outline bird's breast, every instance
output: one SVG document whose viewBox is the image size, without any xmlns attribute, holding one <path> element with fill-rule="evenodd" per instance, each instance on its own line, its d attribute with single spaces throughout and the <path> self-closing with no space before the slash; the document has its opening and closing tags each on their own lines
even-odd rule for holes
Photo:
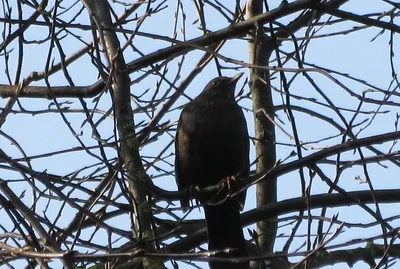
<svg viewBox="0 0 400 269">
<path fill-rule="evenodd" d="M 246 123 L 240 108 L 235 102 L 234 104 L 214 105 L 209 105 L 206 107 L 196 107 L 196 113 L 188 113 L 182 125 L 183 128 L 179 143 L 184 152 L 185 158 L 192 163 L 196 163 L 200 166 L 194 166 L 190 169 L 193 173 L 191 176 L 195 184 L 207 185 L 216 183 L 216 181 L 228 176 L 234 176 L 246 169 L 246 161 L 248 157 L 247 146 L 248 140 Z M 196 168 L 201 167 L 201 169 Z"/>
</svg>

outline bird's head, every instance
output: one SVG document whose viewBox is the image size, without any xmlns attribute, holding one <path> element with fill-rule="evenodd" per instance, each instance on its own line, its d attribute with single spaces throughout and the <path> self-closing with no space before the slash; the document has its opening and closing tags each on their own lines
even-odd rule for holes
<svg viewBox="0 0 400 269">
<path fill-rule="evenodd" d="M 230 97 L 234 98 L 234 92 L 237 81 L 240 79 L 243 74 L 244 73 L 239 73 L 239 74 L 231 78 L 232 77 L 227 77 L 223 76 L 215 78 L 209 82 L 206 86 L 204 90 L 204 93 L 215 95 L 221 95 Z"/>
</svg>

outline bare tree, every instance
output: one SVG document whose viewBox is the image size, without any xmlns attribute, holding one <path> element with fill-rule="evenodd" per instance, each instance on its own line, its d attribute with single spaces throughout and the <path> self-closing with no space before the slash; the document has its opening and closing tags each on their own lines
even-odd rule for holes
<svg viewBox="0 0 400 269">
<path fill-rule="evenodd" d="M 189 192 L 194 197 L 219 190 L 222 186 L 188 190 L 184 193 L 175 190 L 173 146 L 177 119 L 182 106 L 197 95 L 211 78 L 245 71 L 247 79 L 239 82 L 238 102 L 245 111 L 250 132 L 252 171 L 250 178 L 240 178 L 232 184 L 248 192 L 248 200 L 242 219 L 253 268 L 316 268 L 343 263 L 351 267 L 357 262 L 371 268 L 389 268 L 397 262 L 400 194 L 397 170 L 400 166 L 398 144 L 399 98 L 397 35 L 399 31 L 399 4 L 391 1 L 300 0 L 296 1 L 141 1 L 24 1 L 2 0 L 0 64 L 5 72 L 0 81 L 0 167 L 1 265 L 17 268 L 78 268 L 125 268 L 204 267 L 217 253 L 207 252 L 205 224 L 196 204 L 187 214 L 183 213 L 177 201 Z"/>
</svg>

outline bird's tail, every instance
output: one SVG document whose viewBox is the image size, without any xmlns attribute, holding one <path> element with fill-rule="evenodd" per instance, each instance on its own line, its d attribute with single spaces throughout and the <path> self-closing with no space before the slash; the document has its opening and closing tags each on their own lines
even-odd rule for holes
<svg viewBox="0 0 400 269">
<path fill-rule="evenodd" d="M 248 254 L 241 224 L 240 215 L 240 207 L 238 202 L 234 200 L 228 200 L 221 204 L 213 206 L 209 205 L 204 205 L 205 215 L 207 223 L 209 251 L 220 250 L 225 250 L 229 249 L 229 253 L 222 253 L 217 255 L 217 257 L 231 258 L 246 257 L 249 255 Z M 212 261 L 209 264 L 211 269 L 224 269 L 228 268 L 237 269 L 245 269 L 249 268 L 249 261 L 239 263 Z"/>
</svg>

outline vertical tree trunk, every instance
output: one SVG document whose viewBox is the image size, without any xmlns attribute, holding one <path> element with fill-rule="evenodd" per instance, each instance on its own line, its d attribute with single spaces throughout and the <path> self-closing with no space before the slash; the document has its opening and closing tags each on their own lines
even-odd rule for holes
<svg viewBox="0 0 400 269">
<path fill-rule="evenodd" d="M 119 42 L 115 32 L 106 30 L 113 28 L 109 8 L 107 1 L 102 0 L 86 2 L 85 3 L 91 13 L 99 32 L 101 44 L 103 45 L 108 62 L 110 75 L 112 76 L 112 84 L 113 88 L 111 94 L 113 98 L 114 110 L 116 121 L 122 156 L 128 177 L 130 195 L 134 206 L 135 225 L 134 230 L 136 239 L 143 242 L 148 241 L 154 243 L 148 243 L 146 247 L 149 249 L 156 249 L 155 242 L 151 240 L 154 236 L 151 224 L 152 213 L 150 205 L 147 200 L 143 182 L 149 180 L 143 168 L 143 165 L 140 157 L 138 143 L 136 138 L 131 104 L 130 101 L 130 81 L 129 74 L 125 72 L 126 64 L 122 54 Z M 162 260 L 157 259 L 143 258 L 142 263 L 144 268 L 164 268 Z"/>
<path fill-rule="evenodd" d="M 276 160 L 275 143 L 275 132 L 273 123 L 268 120 L 264 120 L 257 115 L 257 111 L 263 110 L 267 112 L 270 117 L 274 118 L 274 109 L 271 91 L 269 85 L 270 79 L 268 70 L 253 68 L 250 71 L 250 88 L 252 96 L 255 125 L 255 140 L 257 163 L 257 173 L 261 173 L 269 171 L 275 164 Z M 271 54 L 274 48 L 274 44 L 268 44 L 265 39 L 262 26 L 255 25 L 255 29 L 250 33 L 249 48 L 249 60 L 250 64 L 262 66 L 267 66 Z M 277 226 L 275 219 L 271 219 L 257 223 L 257 230 L 260 248 L 265 253 L 270 253 L 273 249 Z M 257 184 L 257 206 L 260 206 L 276 202 L 276 179 Z M 246 4 L 246 10 L 247 20 L 263 12 L 263 1 L 259 0 L 248 0 Z"/>
</svg>

